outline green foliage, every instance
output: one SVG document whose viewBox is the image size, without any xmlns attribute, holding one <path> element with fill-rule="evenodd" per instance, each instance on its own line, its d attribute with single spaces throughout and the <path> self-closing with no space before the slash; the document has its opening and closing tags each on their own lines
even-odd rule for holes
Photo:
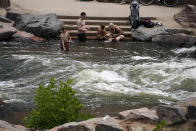
<svg viewBox="0 0 196 131">
<path fill-rule="evenodd" d="M 72 90 L 71 85 L 70 87 L 71 82 L 72 81 L 68 80 L 64 84 L 61 80 L 59 86 L 55 85 L 55 81 L 53 77 L 50 81 L 49 85 L 46 87 L 40 84 L 38 89 L 36 89 L 34 100 L 36 107 L 35 109 L 30 112 L 27 116 L 24 121 L 27 127 L 31 128 L 42 129 L 49 129 L 55 126 L 63 124 L 68 122 L 80 120 L 85 120 L 90 118 L 92 116 L 81 113 L 81 110 L 83 106 L 78 100 L 75 96 L 75 91 Z"/>
<path fill-rule="evenodd" d="M 154 131 L 162 131 L 163 127 L 167 126 L 166 125 L 166 121 L 164 120 L 162 121 L 160 122 L 162 123 L 157 123 L 156 126 L 157 127 L 152 130 Z"/>
</svg>

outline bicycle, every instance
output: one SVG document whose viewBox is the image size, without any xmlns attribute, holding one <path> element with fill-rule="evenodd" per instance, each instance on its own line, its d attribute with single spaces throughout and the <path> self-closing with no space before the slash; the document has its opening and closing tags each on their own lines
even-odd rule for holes
<svg viewBox="0 0 196 131">
<path fill-rule="evenodd" d="M 146 6 L 149 5 L 153 4 L 154 2 L 158 3 L 162 3 L 166 6 L 171 7 L 173 7 L 179 4 L 180 0 L 139 0 L 139 1 L 141 4 Z"/>
</svg>

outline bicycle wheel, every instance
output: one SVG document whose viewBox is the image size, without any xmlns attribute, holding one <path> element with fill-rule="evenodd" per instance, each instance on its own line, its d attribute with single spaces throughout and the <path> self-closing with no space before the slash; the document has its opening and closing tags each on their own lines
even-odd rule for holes
<svg viewBox="0 0 196 131">
<path fill-rule="evenodd" d="M 180 0 L 164 0 L 163 2 L 165 6 L 172 7 L 177 5 L 178 3 L 179 5 Z"/>
<path fill-rule="evenodd" d="M 140 0 L 140 2 L 141 4 L 146 6 L 149 5 L 153 4 L 154 0 Z"/>
</svg>

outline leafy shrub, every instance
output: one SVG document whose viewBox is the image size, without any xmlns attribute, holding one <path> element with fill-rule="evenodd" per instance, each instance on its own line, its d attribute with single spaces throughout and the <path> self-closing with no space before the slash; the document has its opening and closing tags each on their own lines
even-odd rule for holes
<svg viewBox="0 0 196 131">
<path fill-rule="evenodd" d="M 65 83 L 61 81 L 59 85 L 55 85 L 55 81 L 53 77 L 50 81 L 49 85 L 46 87 L 42 86 L 44 85 L 39 85 L 39 87 L 35 92 L 34 102 L 36 106 L 36 108 L 30 112 L 27 116 L 24 121 L 27 127 L 31 128 L 42 129 L 49 129 L 55 126 L 63 124 L 69 122 L 79 120 L 85 120 L 90 118 L 92 116 L 81 113 L 81 110 L 83 106 L 78 100 L 75 96 L 75 91 L 73 91 L 70 85 L 71 81 L 69 80 Z"/>
<path fill-rule="evenodd" d="M 161 123 L 156 124 L 156 128 L 153 129 L 153 131 L 162 131 L 163 127 L 167 126 L 166 125 L 166 121 L 164 120 L 162 121 L 161 122 Z"/>
</svg>

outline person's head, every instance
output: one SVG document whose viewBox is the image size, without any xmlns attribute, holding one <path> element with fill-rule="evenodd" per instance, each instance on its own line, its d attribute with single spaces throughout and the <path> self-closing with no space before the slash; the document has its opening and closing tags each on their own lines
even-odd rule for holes
<svg viewBox="0 0 196 131">
<path fill-rule="evenodd" d="M 114 29 L 114 27 L 115 27 L 113 23 L 110 23 L 109 25 L 109 29 Z"/>
<path fill-rule="evenodd" d="M 64 27 L 62 27 L 61 30 L 62 33 L 65 33 L 66 32 L 66 28 Z"/>
<path fill-rule="evenodd" d="M 105 29 L 105 25 L 100 25 L 101 30 L 104 30 Z"/>
<path fill-rule="evenodd" d="M 80 16 L 83 20 L 84 18 L 85 20 L 86 14 L 85 12 L 81 12 Z"/>
</svg>

